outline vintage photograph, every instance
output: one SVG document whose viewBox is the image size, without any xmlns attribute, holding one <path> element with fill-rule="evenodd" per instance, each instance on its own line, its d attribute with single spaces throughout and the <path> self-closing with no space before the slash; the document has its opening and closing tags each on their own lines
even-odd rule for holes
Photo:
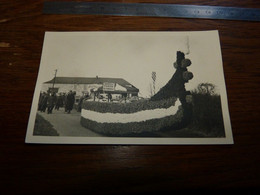
<svg viewBox="0 0 260 195">
<path fill-rule="evenodd" d="M 26 138 L 26 143 L 48 143 L 89 144 L 232 144 L 233 142 L 222 62 L 221 50 L 218 31 L 203 31 L 199 32 L 46 32 L 45 35 L 40 66 L 31 109 Z"/>
</svg>

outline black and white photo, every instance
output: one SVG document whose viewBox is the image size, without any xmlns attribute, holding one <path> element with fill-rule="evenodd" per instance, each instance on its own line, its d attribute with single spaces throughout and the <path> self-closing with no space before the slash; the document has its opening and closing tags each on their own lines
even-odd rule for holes
<svg viewBox="0 0 260 195">
<path fill-rule="evenodd" d="M 233 141 L 223 69 L 220 44 L 218 31 L 200 31 L 196 32 L 46 32 L 44 41 L 40 66 L 28 126 L 26 138 L 26 143 L 54 143 L 83 144 L 232 144 Z"/>
</svg>

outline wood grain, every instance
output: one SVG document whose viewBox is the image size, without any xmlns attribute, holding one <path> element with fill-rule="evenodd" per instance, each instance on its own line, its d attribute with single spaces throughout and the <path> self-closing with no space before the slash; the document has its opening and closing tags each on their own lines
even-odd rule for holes
<svg viewBox="0 0 260 195">
<path fill-rule="evenodd" d="M 77 15 L 52 15 L 42 14 L 43 0 L 13 1 L 0 2 L 0 17 L 0 61 L 1 65 L 0 90 L 0 122 L 1 128 L 0 135 L 0 181 L 1 191 L 11 194 L 60 193 L 58 194 L 93 193 L 113 194 L 154 192 L 187 191 L 198 192 L 203 191 L 255 191 L 259 189 L 260 183 L 260 168 L 259 164 L 260 138 L 260 108 L 259 103 L 260 95 L 260 27 L 259 22 L 226 21 L 222 20 L 162 18 L 148 17 L 93 16 Z M 214 30 L 219 29 L 222 50 L 224 69 L 230 113 L 235 144 L 231 145 L 217 146 L 212 145 L 204 146 L 156 146 L 98 145 L 36 145 L 24 143 L 31 103 L 38 72 L 44 35 L 44 31 L 177 31 Z M 171 0 L 163 1 L 156 0 L 144 1 L 129 1 L 119 1 L 120 2 L 170 3 L 260 8 L 260 1 L 229 1 L 223 0 L 209 1 L 203 0 L 175 1 Z"/>
</svg>

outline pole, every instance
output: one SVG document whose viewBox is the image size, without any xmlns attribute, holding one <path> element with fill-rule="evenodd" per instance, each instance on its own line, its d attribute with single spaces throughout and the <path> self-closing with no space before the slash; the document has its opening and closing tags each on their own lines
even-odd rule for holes
<svg viewBox="0 0 260 195">
<path fill-rule="evenodd" d="M 155 86 L 156 76 L 156 72 L 152 72 L 153 88 L 153 96 L 155 93 Z"/>
<path fill-rule="evenodd" d="M 53 89 L 54 92 L 55 79 L 56 80 L 57 69 L 56 68 L 55 73 L 53 83 L 52 89 Z"/>
</svg>

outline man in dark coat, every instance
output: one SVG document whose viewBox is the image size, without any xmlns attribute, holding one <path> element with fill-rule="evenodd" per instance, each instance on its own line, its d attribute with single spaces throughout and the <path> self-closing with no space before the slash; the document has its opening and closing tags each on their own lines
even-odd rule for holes
<svg viewBox="0 0 260 195">
<path fill-rule="evenodd" d="M 59 94 L 61 95 L 57 96 L 57 98 L 55 108 L 56 110 L 60 110 L 58 109 L 63 106 L 63 97 L 61 93 Z"/>
<path fill-rule="evenodd" d="M 38 103 L 38 111 L 40 111 L 43 97 L 44 97 L 44 93 L 41 92 L 40 95 Z"/>
<path fill-rule="evenodd" d="M 41 112 L 45 112 L 47 107 L 48 96 L 50 96 L 46 93 L 45 92 L 42 96 L 40 106 L 40 110 Z"/>
<path fill-rule="evenodd" d="M 47 102 L 48 106 L 48 112 L 46 113 L 51 114 L 53 109 L 56 102 L 56 97 L 55 93 L 51 93 L 49 97 Z"/>
<path fill-rule="evenodd" d="M 75 93 L 74 93 L 71 91 L 70 91 L 67 96 L 66 100 L 65 111 L 66 112 L 69 114 L 73 108 L 73 107 L 75 100 Z"/>
</svg>

